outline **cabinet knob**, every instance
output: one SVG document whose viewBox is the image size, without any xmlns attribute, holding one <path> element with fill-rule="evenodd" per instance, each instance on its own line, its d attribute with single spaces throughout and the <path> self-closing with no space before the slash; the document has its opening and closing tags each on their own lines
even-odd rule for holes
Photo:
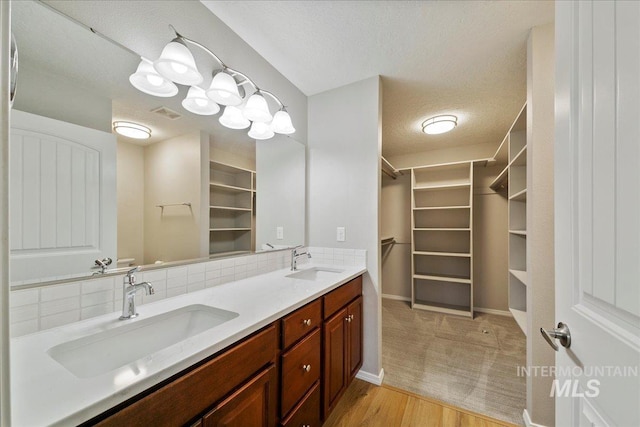
<svg viewBox="0 0 640 427">
<path fill-rule="evenodd" d="M 304 318 L 303 323 L 305 326 L 310 326 L 312 322 L 311 319 L 305 319 Z"/>
<path fill-rule="evenodd" d="M 311 365 L 307 364 L 303 365 L 302 369 L 306 372 L 310 372 L 311 368 Z"/>
<path fill-rule="evenodd" d="M 350 315 L 345 318 L 345 319 L 347 322 L 351 322 L 352 321 L 354 317 L 353 315 Z"/>
</svg>

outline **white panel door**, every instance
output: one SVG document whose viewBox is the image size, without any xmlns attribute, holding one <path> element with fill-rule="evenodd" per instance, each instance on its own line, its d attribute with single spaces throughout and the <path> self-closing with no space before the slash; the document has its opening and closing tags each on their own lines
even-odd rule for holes
<svg viewBox="0 0 640 427">
<path fill-rule="evenodd" d="M 117 260 L 116 247 L 116 138 L 111 134 L 32 114 L 14 110 L 11 114 L 10 155 L 10 225 L 11 281 L 18 284 L 42 278 L 59 278 L 90 273 L 95 259 L 107 257 Z"/>
<path fill-rule="evenodd" d="M 556 357 L 557 375 L 554 393 L 556 397 L 556 425 L 561 426 L 640 426 L 640 380 L 638 373 L 640 362 L 640 2 L 630 1 L 556 2 L 556 140 L 555 144 L 556 296 L 556 321 L 565 323 L 570 329 L 571 343 L 569 348 L 560 347 Z"/>
</svg>

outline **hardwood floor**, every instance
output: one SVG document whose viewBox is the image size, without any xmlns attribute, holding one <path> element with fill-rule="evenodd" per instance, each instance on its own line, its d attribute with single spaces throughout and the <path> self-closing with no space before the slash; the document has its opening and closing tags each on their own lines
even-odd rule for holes
<svg viewBox="0 0 640 427">
<path fill-rule="evenodd" d="M 378 386 L 356 379 L 349 387 L 332 413 L 322 427 L 351 427 L 356 426 L 379 427 L 515 427 L 514 425 L 477 414 L 389 386 Z"/>
</svg>

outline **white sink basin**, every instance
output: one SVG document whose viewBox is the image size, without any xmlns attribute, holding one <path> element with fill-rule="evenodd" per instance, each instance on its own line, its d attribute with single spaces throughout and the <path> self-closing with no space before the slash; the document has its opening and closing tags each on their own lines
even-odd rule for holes
<svg viewBox="0 0 640 427">
<path fill-rule="evenodd" d="M 331 279 L 335 277 L 335 275 L 344 272 L 344 270 L 340 269 L 324 267 L 313 267 L 307 269 L 301 270 L 287 275 L 286 277 L 297 279 L 307 280 L 314 281 L 318 280 Z"/>
<path fill-rule="evenodd" d="M 47 351 L 47 354 L 76 376 L 82 378 L 94 377 L 124 366 L 237 317 L 238 313 L 203 305 L 190 305 L 172 311 L 128 324 L 124 320 L 122 326 L 54 346 Z"/>
</svg>

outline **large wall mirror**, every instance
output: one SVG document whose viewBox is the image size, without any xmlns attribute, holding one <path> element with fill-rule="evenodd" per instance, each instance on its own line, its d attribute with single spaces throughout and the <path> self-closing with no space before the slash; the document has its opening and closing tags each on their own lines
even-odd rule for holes
<svg viewBox="0 0 640 427">
<path fill-rule="evenodd" d="M 218 122 L 219 115 L 196 116 L 180 106 L 188 89 L 181 85 L 179 94 L 170 98 L 153 97 L 136 90 L 128 81 L 140 61 L 133 46 L 123 46 L 91 31 L 88 24 L 72 20 L 50 5 L 36 1 L 12 2 L 12 28 L 19 50 L 18 89 L 11 114 L 10 163 L 11 260 L 12 286 L 32 286 L 36 283 L 102 274 L 95 260 L 113 259 L 106 272 L 135 265 L 165 265 L 192 260 L 288 247 L 305 243 L 305 147 L 295 135 L 280 135 L 265 141 L 252 140 L 245 131 L 227 129 Z M 112 130 L 114 121 L 139 123 L 151 129 L 151 137 L 142 141 L 118 135 Z M 212 61 L 196 52 L 196 61 Z"/>
</svg>

